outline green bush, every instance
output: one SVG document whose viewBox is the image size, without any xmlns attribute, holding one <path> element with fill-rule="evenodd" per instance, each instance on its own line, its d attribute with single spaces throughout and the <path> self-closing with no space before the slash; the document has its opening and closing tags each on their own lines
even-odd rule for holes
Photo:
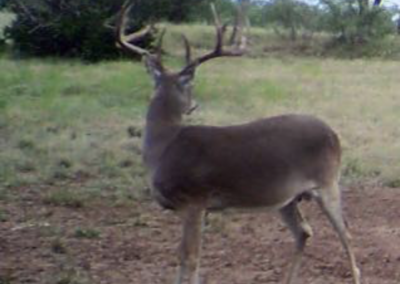
<svg viewBox="0 0 400 284">
<path fill-rule="evenodd" d="M 189 17 L 191 21 L 205 21 L 209 23 L 214 23 L 213 15 L 210 12 L 210 3 L 214 3 L 219 15 L 224 22 L 232 19 L 236 12 L 235 3 L 229 0 L 202 0 L 197 9 L 190 14 Z"/>
<path fill-rule="evenodd" d="M 12 40 L 14 50 L 23 55 L 44 56 L 76 57 L 91 61 L 95 61 L 103 59 L 111 59 L 120 56 L 120 52 L 115 46 L 115 34 L 113 27 L 118 11 L 126 0 L 67 0 L 63 1 L 55 0 L 3 0 L 8 10 L 16 15 L 15 20 L 5 30 L 6 38 Z M 194 9 L 195 5 L 203 2 L 196 0 L 185 1 L 149 0 L 134 0 L 131 15 L 130 29 L 135 30 L 140 29 L 147 21 L 164 19 L 172 21 L 184 21 L 189 14 L 188 10 Z M 148 37 L 137 44 L 148 49 L 154 38 Z"/>
<path fill-rule="evenodd" d="M 395 32 L 395 26 L 391 18 L 392 16 L 388 10 L 378 6 L 374 6 L 370 7 L 362 2 L 351 0 L 321 0 L 327 9 L 327 12 L 325 18 L 325 26 L 327 30 L 337 35 L 336 38 L 336 43 L 352 46 L 356 46 L 378 40 L 382 39 L 389 34 Z"/>
<path fill-rule="evenodd" d="M 274 25 L 275 31 L 279 34 L 284 36 L 287 30 L 289 33 L 289 37 L 292 41 L 296 41 L 298 38 L 301 32 L 303 37 L 307 33 L 311 33 L 320 30 L 321 12 L 317 6 L 308 4 L 304 2 L 296 0 L 274 0 L 267 3 L 264 8 L 267 23 Z"/>
<path fill-rule="evenodd" d="M 38 56 L 54 56 L 77 57 L 93 61 L 105 58 L 112 58 L 118 56 L 119 52 L 115 47 L 115 41 L 113 31 L 105 27 L 104 22 L 110 17 L 116 13 L 124 0 L 117 0 L 112 2 L 112 4 L 105 0 L 95 1 L 89 1 L 71 0 L 67 1 L 49 0 L 26 0 L 22 1 L 7 1 L 7 8 L 17 16 L 10 26 L 6 27 L 5 32 L 5 37 L 13 41 L 14 50 L 22 54 Z"/>
</svg>

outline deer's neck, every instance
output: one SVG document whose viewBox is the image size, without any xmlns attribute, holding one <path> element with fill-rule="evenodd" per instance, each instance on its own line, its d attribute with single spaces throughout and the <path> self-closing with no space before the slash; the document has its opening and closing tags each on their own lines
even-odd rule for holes
<svg viewBox="0 0 400 284">
<path fill-rule="evenodd" d="M 144 160 L 148 167 L 152 168 L 156 166 L 165 149 L 178 133 L 181 127 L 182 119 L 182 115 L 179 108 L 172 100 L 162 96 L 156 96 L 151 103 L 147 114 L 143 150 Z"/>
</svg>

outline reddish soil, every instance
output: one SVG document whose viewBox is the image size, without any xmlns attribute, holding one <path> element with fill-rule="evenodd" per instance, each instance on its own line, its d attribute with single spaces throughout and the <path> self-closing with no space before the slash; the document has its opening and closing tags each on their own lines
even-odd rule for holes
<svg viewBox="0 0 400 284">
<path fill-rule="evenodd" d="M 44 204 L 36 190 L 20 189 L 14 201 L 0 201 L 0 206 L 9 216 L 0 223 L 0 283 L 81 284 L 88 283 L 103 284 L 148 284 L 173 283 L 176 263 L 175 249 L 180 233 L 179 220 L 170 212 L 163 211 L 151 201 L 134 202 L 132 206 L 112 206 L 106 202 L 94 202 L 82 208 L 58 207 Z M 202 261 L 202 275 L 207 284 L 227 284 L 280 283 L 293 250 L 292 238 L 275 213 L 264 212 L 255 213 L 210 215 L 204 236 L 204 245 Z M 344 209 L 354 237 L 353 244 L 362 275 L 364 284 L 400 284 L 400 189 L 366 186 L 344 190 Z M 348 263 L 337 237 L 314 202 L 304 202 L 301 207 L 314 230 L 314 236 L 308 243 L 303 263 L 299 275 L 298 284 L 337 284 L 352 283 Z M 78 237 L 76 233 L 77 228 L 96 230 L 94 236 Z"/>
</svg>

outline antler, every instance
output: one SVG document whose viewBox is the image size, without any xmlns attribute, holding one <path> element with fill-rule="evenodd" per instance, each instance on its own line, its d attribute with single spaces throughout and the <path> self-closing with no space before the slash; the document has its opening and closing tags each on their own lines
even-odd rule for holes
<svg viewBox="0 0 400 284">
<path fill-rule="evenodd" d="M 204 55 L 193 60 L 190 60 L 191 55 L 190 50 L 190 45 L 186 37 L 184 37 L 184 41 L 185 45 L 187 65 L 182 69 L 181 73 L 187 72 L 185 71 L 195 68 L 201 64 L 211 59 L 219 57 L 237 56 L 241 56 L 245 53 L 246 49 L 246 38 L 242 36 L 240 42 L 236 45 L 234 49 L 230 50 L 225 50 L 223 47 L 223 42 L 225 33 L 227 29 L 227 24 L 221 25 L 220 19 L 216 11 L 214 4 L 212 2 L 211 9 L 214 17 L 216 32 L 216 43 L 214 49 L 210 52 Z"/>
<path fill-rule="evenodd" d="M 137 41 L 143 38 L 149 34 L 153 31 L 153 26 L 149 25 L 138 31 L 127 35 L 125 34 L 126 30 L 127 22 L 127 16 L 129 12 L 132 7 L 132 3 L 128 4 L 128 0 L 123 6 L 119 14 L 117 19 L 116 32 L 116 37 L 118 45 L 126 50 L 142 56 L 149 56 L 151 55 L 148 51 L 137 46 L 131 43 Z"/>
<path fill-rule="evenodd" d="M 150 70 L 157 70 L 164 73 L 165 69 L 161 61 L 161 49 L 162 39 L 165 31 L 164 29 L 160 37 L 156 54 L 153 54 L 146 50 L 132 43 L 141 39 L 150 34 L 154 29 L 154 25 L 149 25 L 138 31 L 127 35 L 125 33 L 128 19 L 128 14 L 133 5 L 131 1 L 130 5 L 128 0 L 123 6 L 119 14 L 117 19 L 116 32 L 116 36 L 117 44 L 122 48 L 132 53 L 144 56 L 146 67 Z"/>
<path fill-rule="evenodd" d="M 130 34 L 126 34 L 126 28 L 128 20 L 128 14 L 133 5 L 128 1 L 123 6 L 117 18 L 116 33 L 117 44 L 122 48 L 123 48 L 127 51 L 146 57 L 146 63 L 157 64 L 162 69 L 164 69 L 161 63 L 161 46 L 162 40 L 165 30 L 162 32 L 160 37 L 156 55 L 152 54 L 147 50 L 146 50 L 132 43 L 143 38 L 152 32 L 154 28 L 151 24 L 138 31 Z M 216 11 L 214 4 L 211 4 L 211 9 L 214 17 L 216 32 L 216 43 L 214 49 L 210 52 L 193 60 L 191 57 L 191 47 L 188 40 L 184 35 L 183 37 L 186 53 L 186 65 L 180 73 L 183 73 L 194 68 L 207 61 L 218 57 L 239 56 L 243 55 L 246 49 L 246 38 L 242 36 L 239 43 L 236 44 L 232 50 L 225 50 L 223 47 L 224 38 L 227 28 L 227 24 L 222 25 L 219 17 Z"/>
<path fill-rule="evenodd" d="M 191 58 L 191 48 L 190 43 L 188 39 L 185 35 L 182 35 L 182 38 L 184 42 L 185 48 L 185 56 L 186 64 L 188 65 L 190 64 L 192 59 Z"/>
</svg>

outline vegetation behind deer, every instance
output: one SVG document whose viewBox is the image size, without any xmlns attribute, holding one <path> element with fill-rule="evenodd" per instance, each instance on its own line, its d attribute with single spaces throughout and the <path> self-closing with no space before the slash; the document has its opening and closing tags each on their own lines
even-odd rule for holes
<svg viewBox="0 0 400 284">
<path fill-rule="evenodd" d="M 36 60 L 13 61 L 3 57 L 0 62 L 2 69 L 7 71 L 0 74 L 1 95 L 0 100 L 0 129 L 1 137 L 0 170 L 1 190 L 32 183 L 65 183 L 79 181 L 81 187 L 86 188 L 90 196 L 108 194 L 140 196 L 146 186 L 140 159 L 140 139 L 144 113 L 152 86 L 140 63 L 122 62 L 112 62 L 95 65 L 84 65 L 76 61 Z M 221 59 L 200 68 L 196 80 L 195 95 L 201 103 L 200 109 L 191 118 L 194 123 L 231 124 L 279 113 L 294 112 L 314 114 L 329 122 L 340 134 L 344 148 L 344 180 L 349 182 L 368 180 L 395 186 L 399 185 L 399 136 L 397 123 L 399 115 L 396 97 L 399 84 L 397 77 L 399 67 L 396 62 L 380 60 L 357 60 L 353 61 L 286 56 L 281 58 L 255 58 Z M 174 41 L 180 32 L 195 31 L 190 37 L 197 52 L 212 42 L 212 28 L 184 26 L 174 26 L 166 36 L 165 43 L 168 64 L 178 67 L 182 62 L 175 55 L 183 54 Z M 254 40 L 255 49 L 260 48 Z"/>
</svg>

